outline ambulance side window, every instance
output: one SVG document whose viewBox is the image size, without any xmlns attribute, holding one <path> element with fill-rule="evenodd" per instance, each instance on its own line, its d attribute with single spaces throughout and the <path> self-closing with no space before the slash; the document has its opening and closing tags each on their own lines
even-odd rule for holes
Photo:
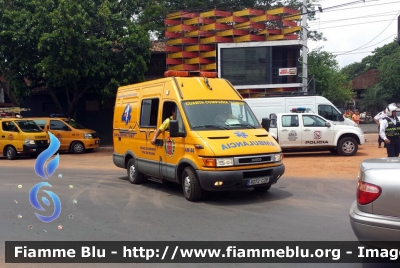
<svg viewBox="0 0 400 268">
<path fill-rule="evenodd" d="M 159 99 L 157 98 L 153 98 L 155 99 L 146 99 L 142 101 L 141 113 L 140 120 L 140 127 L 149 127 L 156 128 L 157 124 L 159 104 Z"/>
<path fill-rule="evenodd" d="M 180 112 L 177 106 L 174 102 L 166 101 L 168 102 L 164 102 L 163 106 L 162 117 L 162 122 L 164 122 L 164 120 L 171 117 L 172 115 L 172 111 L 176 111 L 176 119 L 178 122 L 179 128 L 179 132 L 183 132 L 184 131 L 183 120 Z"/>
</svg>

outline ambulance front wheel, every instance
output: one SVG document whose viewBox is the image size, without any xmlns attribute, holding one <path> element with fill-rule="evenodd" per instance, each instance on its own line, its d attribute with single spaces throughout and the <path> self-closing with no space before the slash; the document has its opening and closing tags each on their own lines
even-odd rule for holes
<svg viewBox="0 0 400 268">
<path fill-rule="evenodd" d="M 133 158 L 128 161 L 127 168 L 128 177 L 129 181 L 133 184 L 139 184 L 143 183 L 144 179 L 144 174 L 138 172 L 137 167 L 135 163 L 135 161 Z"/>
<path fill-rule="evenodd" d="M 201 199 L 202 194 L 202 190 L 197 174 L 193 168 L 191 167 L 187 167 L 183 170 L 182 179 L 182 186 L 184 195 L 187 200 L 192 201 L 196 201 Z"/>
</svg>

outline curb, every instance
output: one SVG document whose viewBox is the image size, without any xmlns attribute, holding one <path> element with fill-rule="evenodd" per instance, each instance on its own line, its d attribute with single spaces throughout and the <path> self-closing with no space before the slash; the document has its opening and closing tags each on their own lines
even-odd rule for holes
<svg viewBox="0 0 400 268">
<path fill-rule="evenodd" d="M 101 146 L 95 149 L 93 150 L 96 151 L 113 151 L 113 146 Z"/>
</svg>

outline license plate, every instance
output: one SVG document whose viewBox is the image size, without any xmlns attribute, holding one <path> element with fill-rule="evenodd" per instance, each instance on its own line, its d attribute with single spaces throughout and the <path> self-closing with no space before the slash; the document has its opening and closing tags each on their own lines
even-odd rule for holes
<svg viewBox="0 0 400 268">
<path fill-rule="evenodd" d="M 269 182 L 270 178 L 261 178 L 257 179 L 254 179 L 248 180 L 247 185 L 253 185 L 264 184 Z"/>
<path fill-rule="evenodd" d="M 95 144 L 99 144 L 99 140 L 97 140 L 96 139 Z"/>
</svg>

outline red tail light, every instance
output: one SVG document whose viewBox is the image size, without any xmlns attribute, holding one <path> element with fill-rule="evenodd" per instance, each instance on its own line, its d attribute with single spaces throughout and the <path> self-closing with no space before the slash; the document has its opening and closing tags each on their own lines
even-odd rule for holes
<svg viewBox="0 0 400 268">
<path fill-rule="evenodd" d="M 381 188 L 378 186 L 372 184 L 366 183 L 362 181 L 358 181 L 357 192 L 357 199 L 358 203 L 362 205 L 366 205 L 374 201 L 380 196 L 381 192 Z"/>
</svg>

